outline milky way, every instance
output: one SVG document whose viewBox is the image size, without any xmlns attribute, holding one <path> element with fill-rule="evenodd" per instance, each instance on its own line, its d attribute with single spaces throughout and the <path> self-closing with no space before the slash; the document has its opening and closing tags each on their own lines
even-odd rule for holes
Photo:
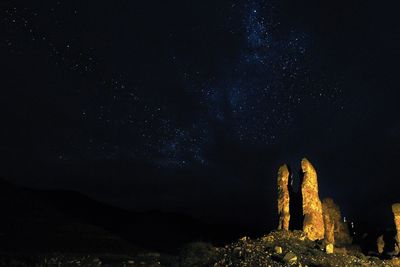
<svg viewBox="0 0 400 267">
<path fill-rule="evenodd" d="M 201 105 L 205 107 L 206 114 L 202 114 L 200 118 L 207 118 L 202 127 L 198 127 L 201 131 L 191 130 L 191 134 L 199 141 L 190 144 L 195 148 L 192 156 L 205 164 L 204 158 L 198 155 L 202 151 L 201 147 L 213 140 L 212 130 L 204 131 L 204 127 L 213 129 L 208 124 L 217 124 L 228 131 L 226 138 L 230 138 L 240 143 L 253 144 L 264 146 L 277 143 L 282 139 L 296 132 L 296 113 L 302 112 L 302 105 L 321 105 L 321 103 L 328 103 L 339 112 L 344 108 L 341 99 L 341 90 L 334 81 L 327 82 L 324 78 L 324 73 L 313 70 L 306 58 L 310 56 L 308 50 L 312 42 L 312 36 L 295 29 L 290 29 L 284 34 L 280 34 L 279 21 L 276 17 L 276 7 L 274 1 L 253 1 L 240 5 L 232 5 L 232 13 L 237 17 L 229 17 L 230 22 L 225 29 L 241 36 L 240 40 L 241 45 L 233 65 L 223 65 L 225 74 L 207 79 L 200 84 L 187 78 L 187 90 L 194 95 Z M 178 144 L 181 149 L 185 150 L 187 142 L 180 143 L 178 134 L 172 143 Z M 240 21 L 239 27 L 235 28 L 236 21 Z M 187 76 L 196 76 L 195 72 Z M 176 146 L 170 148 L 175 151 Z"/>
<path fill-rule="evenodd" d="M 69 87 L 63 92 L 81 100 L 64 112 L 70 117 L 89 127 L 82 126 L 67 133 L 56 133 L 63 141 L 57 147 L 47 148 L 52 151 L 46 158 L 53 160 L 70 161 L 78 158 L 83 159 L 119 158 L 144 159 L 164 167 L 184 167 L 193 164 L 206 165 L 210 163 L 205 152 L 222 138 L 238 143 L 265 146 L 278 143 L 296 132 L 297 113 L 302 113 L 304 106 L 323 105 L 329 104 L 339 111 L 344 107 L 341 103 L 341 90 L 336 81 L 326 80 L 324 73 L 314 68 L 309 59 L 313 44 L 313 35 L 290 26 L 283 30 L 279 16 L 279 4 L 275 1 L 251 1 L 234 3 L 226 10 L 217 12 L 222 18 L 215 27 L 233 36 L 236 48 L 228 62 L 218 59 L 214 65 L 218 72 L 205 74 L 204 67 L 198 66 L 178 51 L 168 52 L 169 64 L 175 69 L 174 73 L 181 82 L 182 92 L 194 107 L 179 108 L 180 103 L 172 98 L 167 101 L 146 92 L 157 90 L 168 90 L 141 83 L 130 75 L 130 70 L 111 70 L 102 59 L 95 44 L 90 45 L 80 39 L 86 34 L 80 27 L 81 7 L 58 0 L 51 8 L 40 8 L 16 6 L 2 10 L 2 23 L 7 29 L 7 38 L 1 43 L 13 54 L 22 55 L 32 48 L 49 60 L 49 64 L 70 78 Z M 187 39 L 204 31 L 200 23 L 189 30 Z M 53 33 L 67 30 L 63 38 Z M 181 111 L 188 112 L 191 116 L 185 116 Z M 174 39 L 172 32 L 168 37 Z M 97 130 L 84 130 L 88 128 Z"/>
<path fill-rule="evenodd" d="M 397 8 L 370 1 L 292 1 L 288 0 L 200 1 L 151 1 L 43 0 L 39 1 L 0 1 L 1 110 L 0 153 L 2 176 L 28 185 L 50 188 L 74 189 L 110 203 L 131 208 L 151 208 L 182 211 L 212 218 L 251 220 L 265 228 L 275 211 L 274 200 L 277 167 L 285 162 L 296 167 L 303 156 L 308 157 L 318 171 L 321 196 L 331 196 L 340 203 L 344 213 L 365 216 L 365 199 L 369 199 L 373 209 L 380 210 L 398 199 L 396 176 L 399 159 L 398 56 L 399 39 L 396 34 L 398 19 Z"/>
</svg>

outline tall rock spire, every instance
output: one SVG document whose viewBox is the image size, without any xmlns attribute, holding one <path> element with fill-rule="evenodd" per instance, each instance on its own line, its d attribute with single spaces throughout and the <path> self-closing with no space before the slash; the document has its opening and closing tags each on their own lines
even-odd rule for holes
<svg viewBox="0 0 400 267">
<path fill-rule="evenodd" d="M 311 240 L 320 240 L 324 239 L 324 233 L 325 233 L 321 201 L 320 200 L 318 192 L 318 187 L 317 174 L 314 168 L 310 162 L 305 158 L 301 162 L 301 166 L 303 174 L 303 181 L 301 187 L 303 202 L 303 213 L 304 217 L 303 226 L 303 231 L 307 237 Z"/>
<path fill-rule="evenodd" d="M 324 199 L 322 203 L 323 211 L 323 216 L 325 232 L 325 243 L 328 244 L 335 245 L 335 223 L 333 211 L 332 207 L 334 204 L 332 200 L 328 198 Z"/>
<path fill-rule="evenodd" d="M 325 198 L 322 202 L 323 212 L 325 227 L 325 240 L 327 243 L 331 243 L 338 246 L 343 246 L 348 245 L 352 243 L 352 238 L 351 238 L 348 226 L 343 220 L 340 208 L 334 201 L 332 198 Z"/>
<path fill-rule="evenodd" d="M 290 172 L 286 164 L 280 167 L 278 173 L 278 179 L 277 183 L 278 187 L 278 209 L 279 221 L 278 230 L 289 230 L 290 215 L 289 206 L 289 202 L 290 200 L 288 186 Z"/>
<path fill-rule="evenodd" d="M 396 238 L 397 245 L 396 249 L 397 255 L 400 251 L 400 203 L 396 203 L 392 205 L 392 211 L 394 215 L 394 219 L 397 233 Z"/>
</svg>

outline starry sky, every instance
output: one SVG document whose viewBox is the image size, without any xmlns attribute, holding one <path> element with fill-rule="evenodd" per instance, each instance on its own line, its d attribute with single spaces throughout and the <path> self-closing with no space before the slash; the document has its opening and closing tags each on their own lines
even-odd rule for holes
<svg viewBox="0 0 400 267">
<path fill-rule="evenodd" d="M 140 210 L 151 209 L 184 212 L 211 222 L 228 222 L 264 226 L 273 224 L 276 174 L 279 165 L 287 161 L 296 170 L 302 157 L 307 156 L 319 173 L 321 197 L 334 197 L 347 215 L 365 221 L 366 200 L 372 203 L 369 209 L 379 215 L 389 202 L 400 201 L 398 191 L 399 181 L 397 164 L 400 158 L 400 125 L 398 117 L 398 90 L 399 30 L 394 6 L 370 1 L 298 1 L 258 0 L 228 1 L 113 1 L 75 0 L 13 1 L 0 2 L 1 115 L 2 127 L 0 135 L 1 176 L 27 186 L 78 190 L 97 199 L 123 207 Z"/>
</svg>

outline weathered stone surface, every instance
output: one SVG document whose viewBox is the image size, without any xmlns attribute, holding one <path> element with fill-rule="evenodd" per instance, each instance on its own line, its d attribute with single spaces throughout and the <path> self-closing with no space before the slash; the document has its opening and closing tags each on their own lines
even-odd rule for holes
<svg viewBox="0 0 400 267">
<path fill-rule="evenodd" d="M 327 207 L 324 205 L 322 205 L 322 207 L 324 218 L 325 236 L 325 243 L 330 244 L 335 244 L 335 224 L 332 217 L 331 213 L 329 211 L 328 207 Z"/>
<path fill-rule="evenodd" d="M 278 179 L 277 183 L 278 187 L 278 209 L 279 221 L 278 230 L 289 230 L 290 215 L 289 206 L 289 202 L 290 200 L 288 187 L 289 177 L 289 170 L 287 166 L 288 165 L 283 165 L 279 168 L 278 175 Z"/>
<path fill-rule="evenodd" d="M 400 203 L 396 203 L 392 205 L 392 210 L 394 215 L 394 219 L 397 233 L 396 238 L 398 248 L 400 244 Z"/>
<path fill-rule="evenodd" d="M 325 250 L 327 254 L 333 254 L 334 252 L 334 245 L 332 243 L 328 243 L 330 244 L 327 244 Z"/>
<path fill-rule="evenodd" d="M 380 235 L 377 239 L 377 250 L 379 254 L 382 254 L 384 251 L 385 244 L 383 235 Z"/>
<path fill-rule="evenodd" d="M 283 251 L 282 247 L 278 246 L 275 246 L 274 251 L 276 254 L 282 254 Z"/>
<path fill-rule="evenodd" d="M 325 198 L 322 202 L 324 223 L 325 229 L 325 240 L 327 243 L 331 243 L 338 246 L 344 246 L 352 243 L 352 239 L 349 232 L 348 226 L 343 220 L 339 206 L 330 198 Z"/>
<path fill-rule="evenodd" d="M 303 226 L 303 231 L 306 235 L 308 239 L 313 240 L 322 240 L 324 237 L 324 224 L 322 210 L 322 205 L 319 196 L 318 191 L 318 187 L 317 174 L 314 168 L 310 162 L 305 158 L 301 162 L 301 166 L 303 174 L 303 181 L 301 187 L 302 194 L 303 200 L 303 213 L 304 217 Z"/>
<path fill-rule="evenodd" d="M 297 261 L 297 257 L 296 254 L 293 253 L 293 252 L 289 252 L 284 256 L 283 260 L 287 263 L 292 264 L 296 262 Z"/>
</svg>

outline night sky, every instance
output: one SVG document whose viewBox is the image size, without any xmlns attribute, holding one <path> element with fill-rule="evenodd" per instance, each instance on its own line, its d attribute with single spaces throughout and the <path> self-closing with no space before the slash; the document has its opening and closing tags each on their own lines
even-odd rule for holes
<svg viewBox="0 0 400 267">
<path fill-rule="evenodd" d="M 276 0 L 220 1 L 154 1 L 44 0 L 40 1 L 0 1 L 0 59 L 1 73 L 0 120 L 0 176 L 20 184 L 42 188 L 56 188 L 78 190 L 94 198 L 126 208 L 141 210 L 153 209 L 186 213 L 210 222 L 229 222 L 269 228 L 274 226 L 276 209 L 276 176 L 279 165 L 287 162 L 297 171 L 302 157 L 306 156 L 318 171 L 321 197 L 331 196 L 338 202 L 346 216 L 361 221 L 378 222 L 393 201 L 400 201 L 400 179 L 398 166 L 400 158 L 399 79 L 400 40 L 397 8 L 389 2 L 365 1 L 280 1 Z"/>
</svg>

